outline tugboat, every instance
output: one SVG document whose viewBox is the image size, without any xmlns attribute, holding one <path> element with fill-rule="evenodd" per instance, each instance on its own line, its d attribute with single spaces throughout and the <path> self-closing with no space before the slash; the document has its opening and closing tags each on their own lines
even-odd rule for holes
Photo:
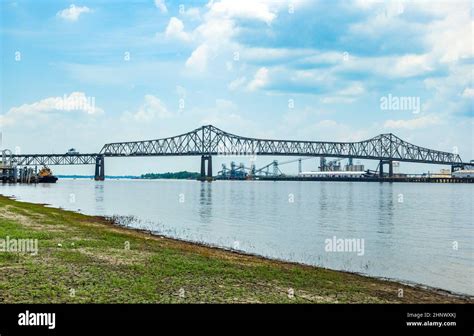
<svg viewBox="0 0 474 336">
<path fill-rule="evenodd" d="M 38 176 L 38 183 L 57 183 L 55 182 L 59 179 L 55 176 L 54 176 L 51 170 L 51 169 L 46 166 L 45 166 L 39 171 Z"/>
</svg>

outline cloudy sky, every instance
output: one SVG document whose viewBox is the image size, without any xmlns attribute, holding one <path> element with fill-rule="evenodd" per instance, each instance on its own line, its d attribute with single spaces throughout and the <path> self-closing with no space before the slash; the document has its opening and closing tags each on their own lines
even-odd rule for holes
<svg viewBox="0 0 474 336">
<path fill-rule="evenodd" d="M 474 87 L 472 81 L 473 45 L 473 23 L 471 1 L 379 1 L 359 0 L 338 2 L 329 0 L 193 1 L 144 0 L 140 1 L 17 1 L 1 0 L 1 91 L 0 124 L 2 147 L 27 152 L 63 153 L 72 146 L 82 152 L 97 152 L 107 142 L 160 138 L 179 134 L 209 124 L 239 135 L 272 138 L 342 141 L 364 140 L 381 133 L 391 132 L 410 142 L 435 149 L 458 152 L 465 161 L 474 159 L 473 108 Z M 148 171 L 199 170 L 199 158 L 148 158 L 130 160 L 110 159 L 107 174 L 137 174 Z M 92 173 L 93 167 L 55 167 L 55 173 Z M 263 166 L 274 158 L 258 158 L 257 166 Z M 316 162 L 306 165 L 305 170 L 316 169 Z M 215 160 L 215 171 L 226 160 Z M 430 168 L 417 166 L 418 171 Z"/>
</svg>

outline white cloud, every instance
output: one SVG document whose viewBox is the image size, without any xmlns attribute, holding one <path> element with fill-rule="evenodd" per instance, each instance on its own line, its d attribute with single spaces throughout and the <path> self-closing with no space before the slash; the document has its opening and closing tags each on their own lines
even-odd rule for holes
<svg viewBox="0 0 474 336">
<path fill-rule="evenodd" d="M 205 22 L 197 27 L 195 30 L 196 38 L 203 42 L 215 44 L 217 46 L 223 43 L 228 43 L 231 37 L 237 33 L 236 23 L 232 20 L 227 18 L 213 17 L 206 14 Z"/>
<path fill-rule="evenodd" d="M 159 10 L 163 13 L 167 13 L 168 12 L 167 7 L 164 0 L 154 0 L 154 5 L 155 3 L 156 8 L 161 9 Z"/>
<path fill-rule="evenodd" d="M 239 50 L 242 60 L 254 63 L 285 63 L 296 59 L 305 58 L 309 63 L 310 59 L 308 58 L 315 58 L 321 55 L 314 50 L 310 49 L 303 49 L 297 48 L 293 49 L 289 48 L 271 48 L 253 47 L 239 46 Z M 342 57 L 341 53 L 338 53 L 338 61 L 340 61 Z"/>
<path fill-rule="evenodd" d="M 238 45 L 232 38 L 239 32 L 237 20 L 242 19 L 260 22 L 269 25 L 274 21 L 277 16 L 278 9 L 287 6 L 286 2 L 274 1 L 263 1 L 243 0 L 239 1 L 231 0 L 224 0 L 220 1 L 210 1 L 206 6 L 208 10 L 203 17 L 203 23 L 198 26 L 192 33 L 193 39 L 198 42 L 198 46 L 187 61 L 186 65 L 197 64 L 194 68 L 200 71 L 204 71 L 210 58 L 214 58 L 221 52 L 230 50 Z"/>
<path fill-rule="evenodd" d="M 355 6 L 365 10 L 372 9 L 374 6 L 382 4 L 380 0 L 354 0 L 353 3 Z"/>
<path fill-rule="evenodd" d="M 360 83 L 354 83 L 338 91 L 333 95 L 325 96 L 321 98 L 321 102 L 326 104 L 339 103 L 343 103 L 345 104 L 352 103 L 360 96 L 366 92 L 364 86 Z"/>
<path fill-rule="evenodd" d="M 197 72 L 203 72 L 206 70 L 209 58 L 211 51 L 208 45 L 204 44 L 201 44 L 200 46 L 193 51 L 191 55 L 187 60 L 185 64 L 187 68 Z"/>
<path fill-rule="evenodd" d="M 190 36 L 184 30 L 184 25 L 182 21 L 175 17 L 172 17 L 169 22 L 167 27 L 165 31 L 165 36 L 168 38 L 172 39 L 176 39 L 184 41 L 188 41 L 190 40 Z"/>
<path fill-rule="evenodd" d="M 171 117 L 172 113 L 168 110 L 161 100 L 153 95 L 149 94 L 144 96 L 145 101 L 135 113 L 125 112 L 122 117 L 122 121 L 125 121 L 148 122 L 152 121 L 156 119 L 165 119 Z"/>
<path fill-rule="evenodd" d="M 18 122 L 26 120 L 40 120 L 47 121 L 51 115 L 59 116 L 62 113 L 69 113 L 73 111 L 81 112 L 88 115 L 95 115 L 103 113 L 103 109 L 95 106 L 95 97 L 88 97 L 82 92 L 73 92 L 69 95 L 65 95 L 62 97 L 49 97 L 30 104 L 24 104 L 17 107 L 13 107 L 4 115 L 0 115 L 0 126 L 12 125 Z"/>
<path fill-rule="evenodd" d="M 432 60 L 429 55 L 406 55 L 399 57 L 395 60 L 395 64 L 391 67 L 386 70 L 390 74 L 394 76 L 405 77 L 409 77 L 418 75 L 426 73 L 432 71 L 433 67 L 431 66 Z"/>
<path fill-rule="evenodd" d="M 334 70 L 339 73 L 350 72 L 358 72 L 393 78 L 406 78 L 424 75 L 426 75 L 435 70 L 436 66 L 435 64 L 436 60 L 429 54 L 408 54 L 400 56 L 359 57 L 355 56 L 348 56 L 350 57 L 349 61 L 336 63 Z"/>
<path fill-rule="evenodd" d="M 474 22 L 472 18 L 471 1 L 434 1 L 432 6 L 425 6 L 423 2 L 414 2 L 413 6 L 418 7 L 418 11 L 434 15 L 438 18 L 429 23 L 426 27 L 426 34 L 425 39 L 432 48 L 431 52 L 434 58 L 438 59 L 442 63 L 447 63 L 456 61 L 474 56 L 474 47 L 473 49 L 474 38 L 472 32 L 474 28 Z"/>
<path fill-rule="evenodd" d="M 243 0 L 238 1 L 232 0 L 223 0 L 221 1 L 212 1 L 208 4 L 209 10 L 209 15 L 216 17 L 233 18 L 253 19 L 265 22 L 265 23 L 269 24 L 277 17 L 275 9 L 272 9 L 272 3 L 276 5 L 279 2 L 265 1 Z"/>
<path fill-rule="evenodd" d="M 65 20 L 73 22 L 73 21 L 77 21 L 82 13 L 87 13 L 91 12 L 91 9 L 85 6 L 77 6 L 73 4 L 71 4 L 69 8 L 64 9 L 58 12 L 57 13 L 56 15 L 61 18 Z"/>
<path fill-rule="evenodd" d="M 247 86 L 247 90 L 265 89 L 274 92 L 283 92 L 288 93 L 290 92 L 308 94 L 319 94 L 326 93 L 331 89 L 335 94 L 336 92 L 333 88 L 340 84 L 330 71 L 321 71 L 320 69 L 302 70 L 295 70 L 281 65 L 274 67 L 263 67 L 259 68 L 251 82 Z"/>
<path fill-rule="evenodd" d="M 474 88 L 465 88 L 462 94 L 463 97 L 474 97 Z"/>
<path fill-rule="evenodd" d="M 213 19 L 197 27 L 191 34 L 193 38 L 193 41 L 200 43 L 199 44 L 187 60 L 185 65 L 190 70 L 198 72 L 203 72 L 207 70 L 207 65 L 211 59 L 217 57 L 221 49 L 232 50 L 231 36 L 235 34 L 235 29 L 233 21 L 225 19 Z"/>
<path fill-rule="evenodd" d="M 242 77 L 240 77 L 230 82 L 228 86 L 228 89 L 232 91 L 236 90 L 244 85 L 246 81 L 246 77 L 244 76 Z"/>
<path fill-rule="evenodd" d="M 262 68 L 258 69 L 253 79 L 247 86 L 248 89 L 252 91 L 259 89 L 263 87 L 268 83 L 269 79 L 268 69 L 265 67 L 260 67 Z"/>
<path fill-rule="evenodd" d="M 410 31 L 421 37 L 421 42 L 428 48 L 427 59 L 419 61 L 433 63 L 447 63 L 474 56 L 472 31 L 474 27 L 471 12 L 471 1 L 439 1 L 433 2 L 432 6 L 428 6 L 422 1 L 386 1 L 386 2 L 358 0 L 354 3 L 360 7 L 373 12 L 366 21 L 353 24 L 350 28 L 351 32 L 365 35 L 369 38 L 376 36 L 382 36 L 388 32 L 391 34 L 402 29 Z M 414 22 L 404 16 L 406 12 L 423 17 L 433 17 L 429 20 Z M 416 59 L 406 60 L 420 63 Z"/>
<path fill-rule="evenodd" d="M 201 19 L 201 16 L 200 9 L 195 7 L 191 7 L 191 8 L 185 10 L 183 14 L 182 15 L 187 18 L 191 20 L 197 20 Z"/>
<path fill-rule="evenodd" d="M 371 10 L 374 14 L 369 16 L 368 20 L 364 22 L 358 22 L 350 26 L 350 31 L 357 34 L 362 34 L 372 36 L 376 36 L 384 32 L 388 28 L 392 28 L 401 22 L 400 16 L 405 12 L 405 6 L 399 1 L 391 1 L 385 2 L 381 1 L 379 2 L 370 2 L 361 7 Z M 359 1 L 360 4 L 363 1 Z"/>
<path fill-rule="evenodd" d="M 411 130 L 423 128 L 434 125 L 440 124 L 441 122 L 440 117 L 431 115 L 433 116 L 424 116 L 417 118 L 406 120 L 387 120 L 384 124 L 384 128 L 393 129 L 406 129 Z"/>
<path fill-rule="evenodd" d="M 339 91 L 338 94 L 345 96 L 358 96 L 364 93 L 365 91 L 364 86 L 360 83 L 354 83 Z"/>
</svg>

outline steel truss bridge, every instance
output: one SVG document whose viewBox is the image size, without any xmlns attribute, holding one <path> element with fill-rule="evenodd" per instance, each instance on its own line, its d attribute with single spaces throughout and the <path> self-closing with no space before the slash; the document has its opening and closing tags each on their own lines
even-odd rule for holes
<svg viewBox="0 0 474 336">
<path fill-rule="evenodd" d="M 160 139 L 140 141 L 111 143 L 104 145 L 99 153 L 83 154 L 34 154 L 12 155 L 11 159 L 19 165 L 66 165 L 95 164 L 95 179 L 100 180 L 105 179 L 105 157 L 136 157 L 159 156 L 201 156 L 201 175 L 202 179 L 212 177 L 212 156 L 221 155 L 256 155 L 315 157 L 331 157 L 378 160 L 380 164 L 380 173 L 382 177 L 384 164 L 389 166 L 389 176 L 393 175 L 392 162 L 396 161 L 433 164 L 450 165 L 453 171 L 470 164 L 462 161 L 461 157 L 457 154 L 430 149 L 409 143 L 392 134 L 381 134 L 370 139 L 357 142 L 331 142 L 263 139 L 245 137 L 229 133 L 211 125 L 207 125 L 180 135 Z M 207 160 L 207 173 L 205 168 Z"/>
</svg>

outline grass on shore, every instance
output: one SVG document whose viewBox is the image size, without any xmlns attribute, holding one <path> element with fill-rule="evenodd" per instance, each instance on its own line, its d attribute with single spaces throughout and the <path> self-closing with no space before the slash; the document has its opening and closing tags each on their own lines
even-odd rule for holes
<svg viewBox="0 0 474 336">
<path fill-rule="evenodd" d="M 146 233 L 118 227 L 104 219 L 34 204 L 19 202 L 0 196 L 0 239 L 38 239 L 39 253 L 35 255 L 10 252 L 0 252 L 0 303 L 236 303 L 450 303 L 473 302 L 472 298 L 453 297 L 439 292 L 347 273 L 265 259 L 150 235 Z M 399 289 L 403 289 L 403 297 L 399 297 Z"/>
</svg>

